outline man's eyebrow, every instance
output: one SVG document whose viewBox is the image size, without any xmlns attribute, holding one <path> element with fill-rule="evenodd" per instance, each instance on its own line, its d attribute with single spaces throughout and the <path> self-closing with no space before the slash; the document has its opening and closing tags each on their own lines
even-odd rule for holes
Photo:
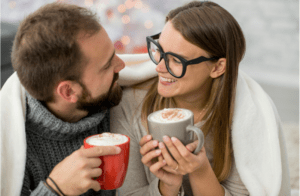
<svg viewBox="0 0 300 196">
<path fill-rule="evenodd" d="M 110 64 L 112 60 L 115 55 L 115 49 L 112 55 L 108 61 L 103 67 L 105 67 Z"/>
</svg>

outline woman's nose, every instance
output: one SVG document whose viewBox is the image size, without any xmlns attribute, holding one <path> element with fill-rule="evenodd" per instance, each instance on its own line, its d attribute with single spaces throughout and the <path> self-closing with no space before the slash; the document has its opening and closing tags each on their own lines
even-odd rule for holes
<svg viewBox="0 0 300 196">
<path fill-rule="evenodd" d="M 159 72 L 168 72 L 168 71 L 165 64 L 165 60 L 163 58 L 158 64 L 156 67 L 156 71 Z"/>
</svg>

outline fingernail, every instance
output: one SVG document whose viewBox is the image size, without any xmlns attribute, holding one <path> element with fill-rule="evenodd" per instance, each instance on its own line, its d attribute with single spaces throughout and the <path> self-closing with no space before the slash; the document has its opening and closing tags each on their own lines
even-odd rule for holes
<svg viewBox="0 0 300 196">
<path fill-rule="evenodd" d="M 166 161 L 164 159 L 163 162 L 162 160 L 163 164 L 166 164 Z"/>
<path fill-rule="evenodd" d="M 178 141 L 177 140 L 177 138 L 173 137 L 170 139 L 174 142 Z"/>
<path fill-rule="evenodd" d="M 118 148 L 117 146 L 116 151 L 118 155 L 121 151 L 121 148 L 119 147 Z"/>
<path fill-rule="evenodd" d="M 161 152 L 161 150 L 156 150 L 156 152 L 155 150 L 156 154 L 160 154 Z"/>
<path fill-rule="evenodd" d="M 167 136 L 163 136 L 163 140 L 167 142 L 169 141 L 169 137 Z"/>
<path fill-rule="evenodd" d="M 158 143 L 155 139 L 153 142 L 153 146 L 156 147 Z"/>
<path fill-rule="evenodd" d="M 159 143 L 159 148 L 164 148 L 164 146 L 162 142 Z"/>
<path fill-rule="evenodd" d="M 150 135 L 149 135 L 145 137 L 147 138 L 145 139 L 150 140 L 152 136 Z"/>
</svg>

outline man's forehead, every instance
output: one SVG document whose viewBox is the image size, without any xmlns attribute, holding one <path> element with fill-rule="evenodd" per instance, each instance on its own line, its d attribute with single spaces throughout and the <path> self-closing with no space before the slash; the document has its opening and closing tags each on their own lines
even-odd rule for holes
<svg viewBox="0 0 300 196">
<path fill-rule="evenodd" d="M 89 63 L 87 64 L 91 64 L 98 67 L 101 66 L 105 66 L 105 65 L 110 59 L 114 52 L 114 47 L 104 28 L 101 29 L 101 30 L 97 32 L 92 35 L 86 35 L 85 33 L 81 32 L 81 33 L 78 37 L 78 41 L 80 48 L 80 49 L 84 56 L 88 59 Z"/>
<path fill-rule="evenodd" d="M 89 34 L 89 35 L 82 33 L 78 36 L 78 42 L 81 48 L 86 55 L 86 56 L 101 55 L 105 55 L 105 54 L 109 48 L 113 47 L 112 43 L 105 30 L 103 29 L 100 30 L 92 35 Z"/>
</svg>

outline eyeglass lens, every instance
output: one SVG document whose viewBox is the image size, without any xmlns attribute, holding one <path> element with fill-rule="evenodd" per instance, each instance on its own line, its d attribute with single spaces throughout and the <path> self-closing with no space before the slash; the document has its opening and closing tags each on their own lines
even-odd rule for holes
<svg viewBox="0 0 300 196">
<path fill-rule="evenodd" d="M 165 58 L 164 58 L 166 65 L 172 73 L 173 75 L 178 76 L 178 77 L 182 75 L 183 70 L 183 66 L 181 60 L 174 56 L 170 54 L 165 54 Z M 160 62 L 161 56 L 161 52 L 159 48 L 152 42 L 150 42 L 149 51 L 151 58 L 155 64 L 158 64 Z"/>
</svg>

